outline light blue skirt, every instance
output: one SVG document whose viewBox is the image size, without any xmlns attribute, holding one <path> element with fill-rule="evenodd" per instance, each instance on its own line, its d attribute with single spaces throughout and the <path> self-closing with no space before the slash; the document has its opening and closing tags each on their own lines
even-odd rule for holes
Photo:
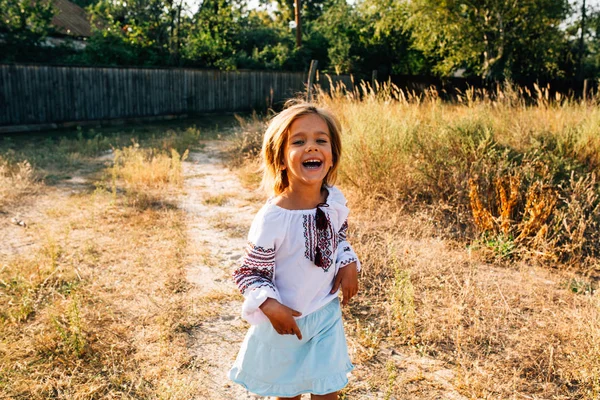
<svg viewBox="0 0 600 400">
<path fill-rule="evenodd" d="M 342 321 L 339 300 L 335 299 L 318 310 L 296 321 L 302 333 L 301 341 L 294 335 L 279 335 L 269 322 L 253 326 L 249 329 L 233 367 L 229 372 L 229 378 L 253 393 L 263 396 L 293 397 L 303 393 L 323 395 L 337 391 L 345 387 L 348 382 L 347 375 L 353 368 L 349 358 Z"/>
</svg>

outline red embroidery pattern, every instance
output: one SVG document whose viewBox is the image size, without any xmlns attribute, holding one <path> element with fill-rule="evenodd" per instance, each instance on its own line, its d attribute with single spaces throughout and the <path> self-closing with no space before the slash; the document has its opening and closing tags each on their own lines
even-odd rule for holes
<svg viewBox="0 0 600 400">
<path fill-rule="evenodd" d="M 316 231 L 316 227 L 315 220 L 314 216 L 308 215 L 303 215 L 303 223 L 305 243 L 305 258 L 314 262 L 314 258 L 316 242 L 314 239 L 314 235 Z"/>
<path fill-rule="evenodd" d="M 345 220 L 340 229 L 338 236 L 338 245 L 342 242 L 347 241 L 347 236 L 348 224 L 347 220 Z"/>
<path fill-rule="evenodd" d="M 339 242 L 338 234 L 333 228 L 329 216 L 325 213 L 327 220 L 327 228 L 319 230 L 316 227 L 315 215 L 303 215 L 303 224 L 305 243 L 305 257 L 314 263 L 315 261 L 315 256 L 317 247 L 321 248 L 322 267 L 325 273 L 327 272 L 333 263 L 333 257 L 332 257 L 336 250 Z"/>
<path fill-rule="evenodd" d="M 244 294 L 250 288 L 254 289 L 266 286 L 270 287 L 275 290 L 273 283 L 273 272 L 275 264 L 275 249 L 257 246 L 249 242 L 245 250 L 246 254 L 242 261 L 242 265 L 233 272 L 233 278 L 241 293 Z"/>
<path fill-rule="evenodd" d="M 340 268 L 344 267 L 353 262 L 357 262 L 359 260 L 355 257 L 351 257 L 347 259 L 340 262 L 339 268 Z"/>
</svg>

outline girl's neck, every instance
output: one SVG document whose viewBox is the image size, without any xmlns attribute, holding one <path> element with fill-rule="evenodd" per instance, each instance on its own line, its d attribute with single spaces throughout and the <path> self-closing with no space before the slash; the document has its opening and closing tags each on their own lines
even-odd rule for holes
<svg viewBox="0 0 600 400">
<path fill-rule="evenodd" d="M 316 208 L 318 204 L 323 203 L 327 200 L 328 192 L 324 187 L 296 187 L 288 186 L 285 191 L 276 197 L 273 202 L 276 205 L 283 208 L 291 210 L 299 210 Z"/>
</svg>

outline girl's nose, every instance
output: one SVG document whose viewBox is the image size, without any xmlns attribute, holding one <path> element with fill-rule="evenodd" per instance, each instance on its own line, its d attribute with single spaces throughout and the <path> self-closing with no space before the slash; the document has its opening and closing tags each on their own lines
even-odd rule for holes
<svg viewBox="0 0 600 400">
<path fill-rule="evenodd" d="M 308 145 L 305 150 L 306 152 L 317 151 L 317 147 L 316 146 L 311 144 L 312 145 Z"/>
</svg>

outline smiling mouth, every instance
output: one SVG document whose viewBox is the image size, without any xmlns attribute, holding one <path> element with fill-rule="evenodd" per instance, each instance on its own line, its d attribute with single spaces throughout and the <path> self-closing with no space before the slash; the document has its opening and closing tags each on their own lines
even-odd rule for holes
<svg viewBox="0 0 600 400">
<path fill-rule="evenodd" d="M 321 166 L 323 162 L 319 160 L 308 160 L 303 162 L 303 166 L 304 166 L 309 169 L 317 169 Z"/>
</svg>

